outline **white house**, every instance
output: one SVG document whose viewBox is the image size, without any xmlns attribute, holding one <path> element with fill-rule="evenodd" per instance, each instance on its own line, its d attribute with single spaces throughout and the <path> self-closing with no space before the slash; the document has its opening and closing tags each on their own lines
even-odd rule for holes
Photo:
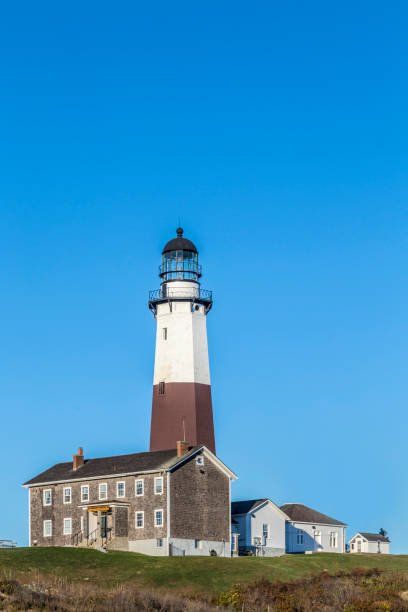
<svg viewBox="0 0 408 612">
<path fill-rule="evenodd" d="M 350 553 L 375 553 L 390 554 L 390 539 L 382 535 L 364 532 L 358 532 L 350 541 Z"/>
<path fill-rule="evenodd" d="M 273 502 L 269 499 L 250 500 L 232 502 L 231 507 L 232 520 L 234 527 L 234 531 L 238 534 L 238 543 L 240 552 L 248 551 L 260 556 L 277 556 L 285 554 L 285 524 L 288 519 L 287 515 Z"/>
<path fill-rule="evenodd" d="M 291 503 L 280 506 L 280 510 L 290 519 L 286 522 L 286 553 L 303 553 L 311 551 L 345 553 L 345 538 L 346 524 L 310 508 L 302 504 Z"/>
</svg>

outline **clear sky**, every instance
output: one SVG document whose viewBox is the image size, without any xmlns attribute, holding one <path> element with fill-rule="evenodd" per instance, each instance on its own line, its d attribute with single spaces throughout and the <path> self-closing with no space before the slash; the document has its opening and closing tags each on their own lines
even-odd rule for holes
<svg viewBox="0 0 408 612">
<path fill-rule="evenodd" d="M 233 499 L 269 497 L 277 503 L 301 502 L 351 525 L 347 532 L 389 530 L 393 552 L 408 552 L 407 399 L 407 195 L 407 3 L 402 1 L 288 2 L 99 2 L 11 2 L 3 5 L 0 23 L 0 292 L 0 398 L 1 406 L 0 537 L 27 544 L 27 494 L 20 484 L 56 462 L 69 460 L 79 444 L 89 458 L 148 449 L 154 353 L 155 322 L 147 306 L 148 290 L 158 287 L 157 269 L 163 244 L 174 235 L 180 217 L 186 236 L 197 244 L 204 271 L 202 287 L 214 290 L 215 301 L 208 325 L 217 449 L 220 458 L 240 476 L 233 486 Z"/>
</svg>

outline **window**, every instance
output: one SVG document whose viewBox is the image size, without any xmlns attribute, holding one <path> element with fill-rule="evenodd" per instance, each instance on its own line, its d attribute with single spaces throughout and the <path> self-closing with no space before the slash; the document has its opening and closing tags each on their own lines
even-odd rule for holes
<svg viewBox="0 0 408 612">
<path fill-rule="evenodd" d="M 196 460 L 197 465 L 201 465 L 200 466 L 204 465 L 204 457 L 200 455 L 200 456 L 197 457 Z"/>
<path fill-rule="evenodd" d="M 162 336 L 164 341 L 168 340 L 167 339 L 167 328 L 165 327 L 166 328 L 162 328 Z"/>
<path fill-rule="evenodd" d="M 118 498 L 122 498 L 125 497 L 125 482 L 122 481 L 117 483 L 117 496 Z"/>
<path fill-rule="evenodd" d="M 82 485 L 81 488 L 81 500 L 82 502 L 86 502 L 89 501 L 89 486 L 87 485 Z"/>
<path fill-rule="evenodd" d="M 154 481 L 155 489 L 155 494 L 162 494 L 163 492 L 163 478 L 161 477 L 155 477 Z"/>
<path fill-rule="evenodd" d="M 136 528 L 143 528 L 144 526 L 144 512 L 142 511 L 137 511 L 135 515 L 135 524 Z"/>
<path fill-rule="evenodd" d="M 263 544 L 265 546 L 267 542 L 266 542 L 269 536 L 269 525 L 267 524 L 263 524 L 262 526 Z"/>
<path fill-rule="evenodd" d="M 159 393 L 160 395 L 164 395 L 165 393 L 165 383 L 166 382 L 163 381 L 159 382 Z"/>
<path fill-rule="evenodd" d="M 52 505 L 52 494 L 51 489 L 45 489 L 43 492 L 43 505 L 46 506 Z"/>
<path fill-rule="evenodd" d="M 43 521 L 43 533 L 44 537 L 51 537 L 52 535 L 52 521 L 50 520 L 47 520 Z"/>
<path fill-rule="evenodd" d="M 100 484 L 99 485 L 99 498 L 100 500 L 104 500 L 107 499 L 107 483 L 102 483 Z"/>
<path fill-rule="evenodd" d="M 354 550 L 354 543 L 351 544 L 351 549 Z"/>
<path fill-rule="evenodd" d="M 302 545 L 304 542 L 304 537 L 303 533 L 301 529 L 298 529 L 297 532 L 297 540 L 296 540 L 298 545 Z"/>
<path fill-rule="evenodd" d="M 159 510 L 155 510 L 155 525 L 156 527 L 160 527 L 163 526 L 163 510 L 161 509 L 157 509 Z"/>
<path fill-rule="evenodd" d="M 71 503 L 71 487 L 65 487 L 63 490 L 63 503 L 66 504 Z"/>
<path fill-rule="evenodd" d="M 143 496 L 144 494 L 144 483 L 143 479 L 137 479 L 135 482 L 135 495 L 138 496 Z"/>
<path fill-rule="evenodd" d="M 63 534 L 66 535 L 71 535 L 72 531 L 72 519 L 70 518 L 64 518 L 63 525 Z"/>
<path fill-rule="evenodd" d="M 202 541 L 198 539 L 195 539 L 194 541 L 194 545 L 195 549 L 202 549 Z"/>
<path fill-rule="evenodd" d="M 156 541 L 156 547 L 159 548 L 163 547 L 163 538 L 158 538 Z"/>
<path fill-rule="evenodd" d="M 337 532 L 330 532 L 330 547 L 335 548 L 337 548 Z"/>
<path fill-rule="evenodd" d="M 232 535 L 231 544 L 231 552 L 234 552 L 235 550 L 235 537 L 236 536 Z"/>
</svg>

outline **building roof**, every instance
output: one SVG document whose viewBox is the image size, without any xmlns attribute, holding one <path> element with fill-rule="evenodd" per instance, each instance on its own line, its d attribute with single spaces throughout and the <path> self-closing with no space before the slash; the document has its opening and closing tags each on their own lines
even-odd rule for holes
<svg viewBox="0 0 408 612">
<path fill-rule="evenodd" d="M 259 506 L 265 502 L 270 501 L 266 498 L 264 499 L 250 500 L 231 502 L 231 515 L 245 514 L 254 510 Z"/>
<path fill-rule="evenodd" d="M 187 239 L 183 237 L 183 229 L 178 227 L 177 232 L 177 237 L 169 241 L 165 246 L 162 252 L 163 254 L 170 251 L 179 250 L 183 250 L 190 251 L 194 252 L 198 254 L 198 251 L 194 243 Z"/>
<path fill-rule="evenodd" d="M 371 533 L 363 532 L 359 532 L 359 533 L 355 535 L 352 539 L 359 535 L 363 537 L 365 539 L 370 542 L 379 542 L 377 541 L 389 543 L 390 542 L 389 538 L 380 534 Z"/>
<path fill-rule="evenodd" d="M 280 508 L 291 520 L 295 522 L 314 523 L 330 525 L 335 525 L 346 526 L 346 524 L 333 518 L 323 514 L 302 504 L 290 503 L 280 506 Z"/>
<path fill-rule="evenodd" d="M 83 465 L 74 471 L 72 461 L 56 464 L 28 481 L 22 486 L 28 486 L 43 483 L 60 482 L 106 476 L 164 470 L 168 468 L 179 460 L 176 448 L 162 451 L 145 452 L 115 456 L 90 459 L 86 459 Z M 189 453 L 193 452 L 197 447 L 193 447 Z"/>
</svg>

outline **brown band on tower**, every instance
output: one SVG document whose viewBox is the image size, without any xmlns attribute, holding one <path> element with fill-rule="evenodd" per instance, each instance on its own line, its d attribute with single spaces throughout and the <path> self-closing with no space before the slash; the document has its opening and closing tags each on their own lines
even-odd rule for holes
<svg viewBox="0 0 408 612">
<path fill-rule="evenodd" d="M 158 385 L 153 386 L 152 418 L 151 425 L 150 451 L 162 450 L 177 448 L 177 442 L 181 440 L 188 440 L 191 446 L 203 444 L 215 453 L 215 443 L 211 391 L 211 386 L 198 383 L 175 382 L 165 384 L 164 390 Z"/>
</svg>

